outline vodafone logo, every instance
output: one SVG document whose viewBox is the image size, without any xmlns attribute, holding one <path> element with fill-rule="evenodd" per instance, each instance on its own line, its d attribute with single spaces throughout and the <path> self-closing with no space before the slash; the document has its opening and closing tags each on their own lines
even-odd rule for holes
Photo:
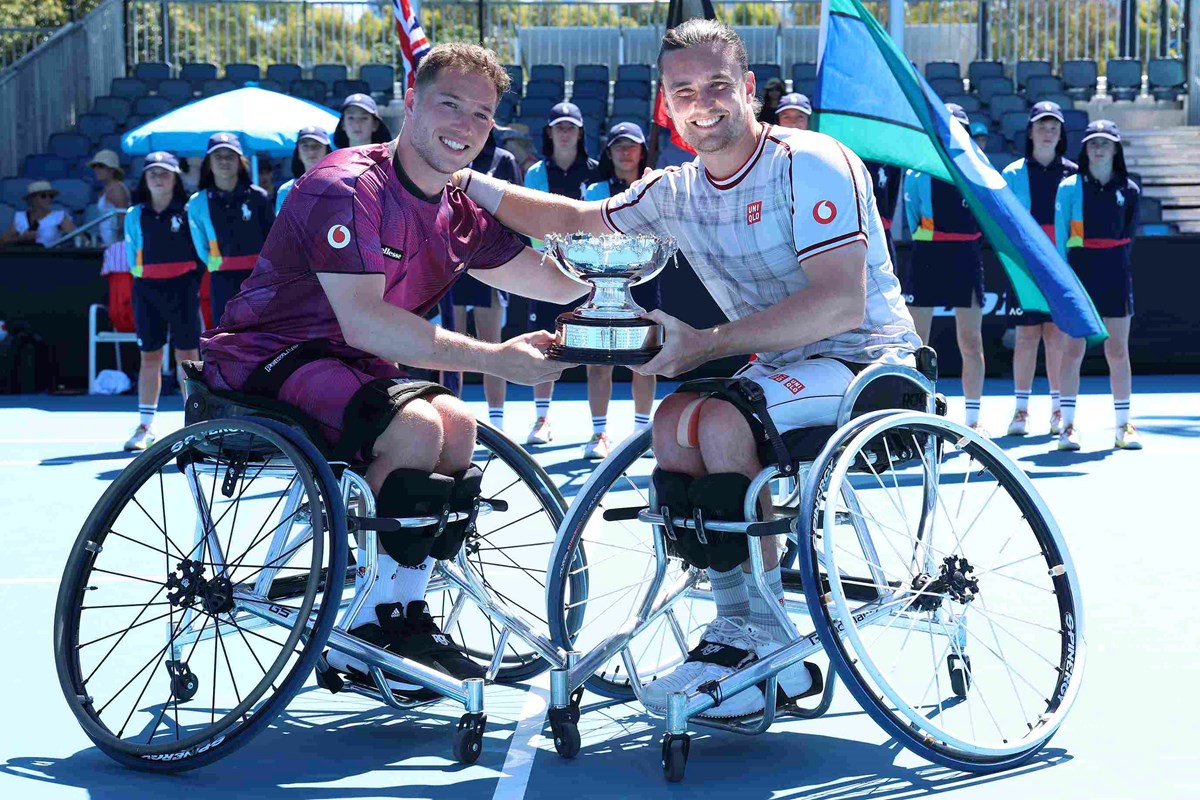
<svg viewBox="0 0 1200 800">
<path fill-rule="evenodd" d="M 812 213 L 814 220 L 820 224 L 829 224 L 837 217 L 837 208 L 831 201 L 823 200 L 814 205 Z"/>
<path fill-rule="evenodd" d="M 338 224 L 331 227 L 327 234 L 327 240 L 330 246 L 336 249 L 341 249 L 347 246 L 350 242 L 350 232 L 346 226 Z"/>
</svg>

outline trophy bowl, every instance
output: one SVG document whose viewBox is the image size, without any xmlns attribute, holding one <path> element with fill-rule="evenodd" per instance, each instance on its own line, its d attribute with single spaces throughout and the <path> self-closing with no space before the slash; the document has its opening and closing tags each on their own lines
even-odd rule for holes
<svg viewBox="0 0 1200 800">
<path fill-rule="evenodd" d="M 633 300 L 630 288 L 656 277 L 678 250 L 674 238 L 649 235 L 628 236 L 615 234 L 599 235 L 576 233 L 546 235 L 543 240 L 546 250 L 564 273 L 591 288 L 587 301 L 573 311 L 559 315 L 556 321 L 556 341 L 549 347 L 548 355 L 553 360 L 592 365 L 637 365 L 650 361 L 662 348 L 662 326 L 644 317 L 646 311 Z"/>
</svg>

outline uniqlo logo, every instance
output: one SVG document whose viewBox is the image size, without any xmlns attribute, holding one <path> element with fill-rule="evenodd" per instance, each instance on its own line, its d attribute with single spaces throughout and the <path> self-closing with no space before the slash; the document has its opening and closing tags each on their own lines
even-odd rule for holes
<svg viewBox="0 0 1200 800">
<path fill-rule="evenodd" d="M 755 201 L 747 205 L 747 224 L 752 225 L 759 222 L 762 216 L 762 201 Z"/>
<path fill-rule="evenodd" d="M 788 374 L 779 373 L 769 376 L 769 379 L 773 381 L 782 383 L 787 381 L 791 378 Z"/>
<path fill-rule="evenodd" d="M 798 394 L 805 389 L 805 385 L 798 380 L 793 378 L 789 380 L 785 383 L 785 387 L 794 394 Z"/>
</svg>

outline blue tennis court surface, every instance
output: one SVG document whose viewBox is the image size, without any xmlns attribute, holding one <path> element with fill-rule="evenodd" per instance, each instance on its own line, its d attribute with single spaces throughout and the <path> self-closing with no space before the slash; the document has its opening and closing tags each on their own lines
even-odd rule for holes
<svg viewBox="0 0 1200 800">
<path fill-rule="evenodd" d="M 1085 378 L 1077 417 L 1084 449 L 1078 453 L 1056 453 L 1046 429 L 1049 412 L 1042 382 L 1031 406 L 1031 437 L 1000 442 L 1031 477 L 1064 531 L 1082 581 L 1088 625 L 1088 652 L 1081 697 L 1060 731 L 1040 756 L 1016 771 L 979 776 L 953 772 L 908 754 L 876 726 L 841 686 L 830 713 L 818 721 L 785 720 L 762 737 L 744 737 L 695 729 L 685 783 L 666 785 L 658 762 L 662 724 L 633 706 L 584 696 L 583 749 L 574 761 L 561 761 L 543 732 L 548 680 L 544 675 L 525 688 L 490 687 L 487 694 L 488 728 L 482 758 L 469 768 L 451 759 L 451 732 L 463 709 L 444 702 L 402 716 L 362 697 L 329 694 L 310 683 L 264 733 L 222 761 L 182 776 L 143 775 L 120 767 L 91 746 L 63 700 L 55 672 L 51 637 L 58 584 L 67 554 L 91 507 L 129 459 L 120 448 L 136 421 L 135 397 L 36 397 L 0 398 L 0 606 L 3 655 L 0 659 L 0 796 L 11 798 L 76 797 L 116 798 L 454 798 L 731 796 L 753 799 L 906 798 L 932 794 L 969 798 L 1174 798 L 1200 795 L 1198 739 L 1200 627 L 1189 615 L 1200 551 L 1200 487 L 1195 476 L 1200 458 L 1200 376 L 1136 378 L 1132 415 L 1143 434 L 1145 451 L 1112 450 L 1112 409 L 1105 379 Z M 584 386 L 560 384 L 551 414 L 557 440 L 533 452 L 570 500 L 595 466 L 580 458 L 580 445 L 591 434 Z M 1002 432 L 1013 409 L 1009 381 L 988 381 L 982 420 L 995 433 Z M 507 432 L 521 442 L 534 416 L 528 388 L 511 388 Z M 620 384 L 609 417 L 609 433 L 618 441 L 633 425 L 627 384 Z M 157 427 L 161 435 L 182 425 L 180 398 L 164 398 Z M 483 414 L 481 387 L 469 386 L 466 398 Z M 951 416 L 961 419 L 962 397 L 951 396 Z M 953 395 L 958 383 L 947 380 L 939 389 Z"/>
</svg>

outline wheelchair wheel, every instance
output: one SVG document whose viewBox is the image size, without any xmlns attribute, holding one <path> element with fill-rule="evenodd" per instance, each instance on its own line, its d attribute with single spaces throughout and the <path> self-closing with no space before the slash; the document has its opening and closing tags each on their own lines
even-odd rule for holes
<svg viewBox="0 0 1200 800">
<path fill-rule="evenodd" d="M 861 705 L 891 735 L 924 758 L 958 770 L 985 771 L 1016 766 L 1039 751 L 1059 727 L 1077 695 L 1084 662 L 1085 638 L 1079 583 L 1060 530 L 1026 475 L 992 442 L 961 425 L 923 413 L 883 412 L 859 418 L 836 434 L 815 463 L 804 490 L 800 554 L 806 597 L 826 652 Z"/>
<path fill-rule="evenodd" d="M 476 533 L 464 543 L 468 564 L 482 582 L 495 596 L 541 628 L 545 626 L 546 568 L 567 505 L 552 480 L 527 452 L 490 425 L 479 423 L 475 460 L 483 471 L 482 498 L 504 500 L 508 508 L 479 516 Z M 428 599 L 432 615 L 453 622 L 453 635 L 472 657 L 485 664 L 491 662 L 501 640 L 502 628 L 485 615 L 480 608 L 452 587 L 437 596 L 431 594 Z M 515 636 L 504 643 L 504 656 L 495 680 L 512 684 L 530 679 L 550 667 L 541 655 Z M 581 603 L 585 596 L 585 581 L 581 574 L 570 580 L 566 589 L 569 603 Z"/>
<path fill-rule="evenodd" d="M 555 645 L 586 652 L 619 629 L 641 601 L 656 567 L 652 526 L 636 520 L 636 511 L 651 505 L 651 474 L 655 461 L 641 458 L 651 444 L 650 430 L 629 438 L 594 471 L 569 509 L 551 559 L 547 603 L 551 635 Z M 643 684 L 670 673 L 683 662 L 689 649 L 697 643 L 701 629 L 713 616 L 714 607 L 695 589 L 681 593 L 675 602 L 630 643 L 629 651 Z M 635 696 L 622 655 L 615 656 L 587 681 L 587 687 L 601 696 L 625 700 Z M 680 559 L 671 557 L 662 586 L 662 594 L 691 576 L 707 585 L 703 570 L 693 575 Z M 572 594 L 571 584 L 582 579 L 585 584 L 582 598 Z"/>
<path fill-rule="evenodd" d="M 199 767 L 227 755 L 265 728 L 305 682 L 322 650 L 337 613 L 343 580 L 325 580 L 332 566 L 340 573 L 346 565 L 346 519 L 336 479 L 314 446 L 275 422 L 239 418 L 197 423 L 161 440 L 132 462 L 109 487 L 84 523 L 65 570 L 56 607 L 54 641 L 58 675 L 66 700 L 90 739 L 104 752 L 125 766 L 166 773 Z"/>
</svg>

